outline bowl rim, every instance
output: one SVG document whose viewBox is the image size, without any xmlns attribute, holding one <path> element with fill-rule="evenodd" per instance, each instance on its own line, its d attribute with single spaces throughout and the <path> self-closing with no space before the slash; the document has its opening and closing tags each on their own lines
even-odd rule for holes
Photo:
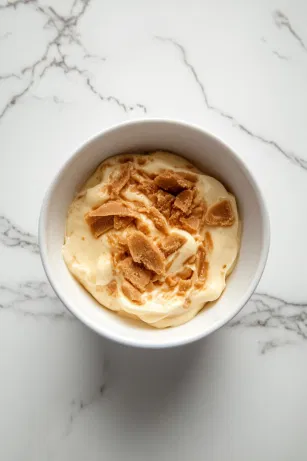
<svg viewBox="0 0 307 461">
<path fill-rule="evenodd" d="M 53 179 L 46 192 L 41 207 L 38 226 L 38 241 L 41 260 L 48 280 L 56 294 L 67 309 L 79 320 L 88 327 L 100 335 L 115 342 L 128 346 L 150 349 L 162 349 L 186 345 L 197 341 L 207 336 L 222 327 L 238 314 L 248 301 L 254 292 L 259 282 L 265 268 L 269 252 L 270 244 L 270 223 L 269 216 L 263 194 L 255 178 L 245 163 L 230 146 L 219 137 L 196 124 L 186 122 L 179 119 L 148 118 L 146 119 L 137 119 L 126 121 L 112 125 L 87 139 L 80 147 L 71 154 L 58 171 Z M 262 222 L 263 238 L 263 244 L 258 265 L 248 290 L 246 291 L 238 302 L 236 309 L 216 322 L 209 328 L 205 331 L 186 338 L 175 338 L 165 343 L 160 341 L 156 343 L 124 337 L 116 333 L 109 329 L 105 328 L 103 324 L 98 324 L 87 317 L 86 312 L 86 308 L 84 314 L 75 309 L 73 304 L 62 288 L 61 284 L 56 282 L 53 278 L 49 267 L 46 237 L 46 224 L 48 213 L 48 205 L 59 180 L 64 172 L 82 153 L 87 146 L 96 141 L 101 137 L 124 127 L 128 127 L 134 125 L 149 125 L 153 123 L 160 123 L 172 125 L 177 125 L 197 131 L 201 134 L 211 138 L 216 144 L 221 144 L 236 161 L 251 184 L 255 192 L 259 205 Z"/>
</svg>

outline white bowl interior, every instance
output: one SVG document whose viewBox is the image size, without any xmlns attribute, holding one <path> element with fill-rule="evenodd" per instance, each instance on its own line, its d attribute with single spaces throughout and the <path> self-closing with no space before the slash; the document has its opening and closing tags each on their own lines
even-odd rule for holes
<svg viewBox="0 0 307 461">
<path fill-rule="evenodd" d="M 265 265 L 269 244 L 269 223 L 262 197 L 254 180 L 242 162 L 229 148 L 216 138 L 197 128 L 179 122 L 153 121 L 148 120 L 120 125 L 103 133 L 87 143 L 70 159 L 60 172 L 51 186 L 43 204 L 40 222 L 40 242 L 42 259 L 48 277 L 53 287 L 62 301 L 79 319 L 99 333 L 114 340 L 131 345 L 145 347 L 165 347 L 183 344 L 196 340 L 215 330 L 230 319 L 242 308 L 257 285 Z M 220 299 L 211 306 L 202 310 L 194 319 L 182 326 L 160 330 L 152 328 L 135 321 L 127 320 L 100 306 L 79 284 L 69 272 L 63 260 L 61 252 L 64 235 L 67 210 L 75 194 L 94 169 L 106 158 L 121 152 L 139 150 L 153 151 L 159 149 L 167 150 L 183 155 L 205 172 L 221 179 L 228 189 L 236 196 L 243 225 L 240 255 L 235 269 L 229 278 L 226 289 Z"/>
</svg>

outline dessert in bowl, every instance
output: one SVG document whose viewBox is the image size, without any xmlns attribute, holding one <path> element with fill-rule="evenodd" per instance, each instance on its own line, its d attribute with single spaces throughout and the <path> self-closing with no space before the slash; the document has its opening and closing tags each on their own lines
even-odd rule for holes
<svg viewBox="0 0 307 461">
<path fill-rule="evenodd" d="M 164 151 L 145 154 L 124 154 L 109 158 L 100 165 L 81 189 L 69 207 L 63 256 L 70 271 L 101 305 L 126 316 L 136 318 L 158 328 L 177 326 L 193 318 L 208 302 L 218 299 L 226 285 L 226 279 L 235 264 L 239 249 L 239 235 L 240 223 L 235 199 L 219 181 L 202 173 L 184 158 Z"/>
<path fill-rule="evenodd" d="M 99 135 L 84 146 L 71 158 L 59 173 L 48 192 L 42 208 L 40 223 L 40 246 L 43 263 L 50 282 L 65 305 L 81 320 L 100 334 L 123 343 L 143 347 L 167 347 L 188 343 L 204 336 L 222 326 L 240 310 L 253 292 L 264 268 L 269 246 L 269 222 L 263 199 L 253 177 L 239 158 L 221 141 L 200 129 L 183 123 L 157 120 L 147 120 L 122 124 Z"/>
</svg>

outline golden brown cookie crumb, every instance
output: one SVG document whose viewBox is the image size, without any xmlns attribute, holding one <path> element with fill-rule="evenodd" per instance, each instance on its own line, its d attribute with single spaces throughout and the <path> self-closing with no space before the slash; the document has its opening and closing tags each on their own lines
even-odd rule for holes
<svg viewBox="0 0 307 461">
<path fill-rule="evenodd" d="M 122 273 L 125 279 L 126 279 L 140 291 L 145 291 L 145 287 L 147 286 L 150 281 L 151 277 L 151 272 L 143 267 L 139 264 L 135 263 L 131 257 L 128 257 L 119 263 L 118 268 Z"/>
<path fill-rule="evenodd" d="M 224 227 L 233 225 L 235 219 L 231 204 L 229 200 L 222 200 L 210 206 L 207 211 L 205 218 L 205 223 L 210 226 L 222 226 Z"/>
<path fill-rule="evenodd" d="M 114 219 L 114 228 L 117 230 L 125 229 L 127 227 L 131 224 L 134 218 L 132 217 L 126 216 L 115 216 Z"/>
<path fill-rule="evenodd" d="M 191 278 L 193 274 L 193 270 L 191 268 L 187 267 L 185 267 L 182 271 L 177 274 L 177 276 L 184 280 L 190 279 Z"/>
<path fill-rule="evenodd" d="M 170 225 L 178 228 L 182 227 L 181 224 L 180 219 L 182 215 L 182 214 L 181 210 L 174 208 L 173 207 L 169 221 Z"/>
<path fill-rule="evenodd" d="M 140 291 L 135 288 L 131 283 L 126 280 L 125 280 L 122 285 L 122 291 L 125 296 L 133 302 L 138 303 L 140 304 L 142 299 Z"/>
<path fill-rule="evenodd" d="M 194 264 L 196 260 L 196 255 L 193 255 L 190 257 L 185 261 L 184 260 L 184 265 L 190 264 Z"/>
<path fill-rule="evenodd" d="M 123 204 L 119 201 L 110 201 L 91 211 L 85 215 L 85 219 L 87 223 L 90 227 L 93 233 L 95 238 L 97 238 L 101 235 L 114 227 L 114 216 L 123 217 L 137 217 L 136 213 L 129 209 Z"/>
<path fill-rule="evenodd" d="M 185 295 L 187 290 L 191 288 L 192 284 L 192 281 L 190 280 L 180 280 L 179 284 L 178 285 L 178 295 Z"/>
<path fill-rule="evenodd" d="M 153 195 L 153 198 L 154 204 L 159 211 L 167 218 L 169 218 L 171 213 L 172 204 L 174 203 L 175 197 L 172 195 L 162 190 L 158 190 L 156 194 Z"/>
<path fill-rule="evenodd" d="M 146 268 L 153 271 L 158 274 L 162 274 L 164 271 L 164 257 L 162 253 L 158 248 L 152 241 L 152 240 L 140 232 L 139 231 L 135 231 L 128 236 L 127 241 L 130 253 L 132 257 L 135 262 L 143 264 Z"/>
<path fill-rule="evenodd" d="M 206 244 L 206 248 L 210 251 L 212 251 L 214 247 L 214 245 L 212 237 L 210 232 L 208 231 L 207 230 L 205 234 Z"/>
<path fill-rule="evenodd" d="M 191 304 L 191 300 L 190 298 L 186 298 L 183 306 L 184 309 L 188 309 L 189 308 Z"/>
<path fill-rule="evenodd" d="M 190 233 L 192 234 L 197 232 L 199 228 L 200 224 L 200 219 L 197 217 L 192 215 L 192 216 L 185 218 L 186 217 L 181 217 L 180 219 L 183 229 L 184 229 Z"/>
<path fill-rule="evenodd" d="M 155 286 L 153 282 L 151 280 L 146 287 L 146 292 L 152 292 L 155 288 Z"/>
<path fill-rule="evenodd" d="M 140 192 L 147 196 L 151 196 L 150 195 L 155 193 L 158 189 L 157 185 L 155 183 L 144 171 L 140 170 L 135 170 L 134 168 L 131 173 L 131 178 L 135 181 L 137 189 Z"/>
<path fill-rule="evenodd" d="M 112 296 L 116 296 L 117 294 L 117 283 L 115 279 L 113 279 L 106 285 L 101 285 L 97 284 L 96 287 L 96 292 L 102 292 L 106 290 L 109 295 Z"/>
<path fill-rule="evenodd" d="M 113 228 L 114 223 L 114 219 L 113 216 L 97 217 L 92 217 L 88 215 L 85 216 L 85 219 L 88 225 L 89 225 L 94 236 L 96 238 L 100 237 L 102 234 L 108 231 Z"/>
<path fill-rule="evenodd" d="M 137 220 L 136 222 L 136 226 L 137 230 L 138 230 L 146 235 L 149 235 L 150 233 L 150 229 L 148 225 L 142 221 L 141 220 Z"/>
<path fill-rule="evenodd" d="M 171 288 L 172 288 L 178 284 L 179 280 L 180 279 L 176 276 L 174 276 L 170 275 L 166 277 L 165 281 L 167 285 Z"/>
<path fill-rule="evenodd" d="M 131 216 L 136 217 L 136 214 L 126 206 L 120 201 L 108 201 L 108 202 L 95 209 L 88 213 L 88 216 L 93 217 L 118 216 Z"/>
<path fill-rule="evenodd" d="M 202 281 L 205 281 L 208 273 L 209 264 L 206 260 L 206 255 L 205 248 L 201 245 L 200 245 L 197 251 L 196 262 L 196 264 L 198 279 Z"/>
<path fill-rule="evenodd" d="M 107 291 L 110 296 L 116 296 L 117 294 L 117 283 L 115 279 L 114 279 L 110 281 L 106 286 Z"/>
<path fill-rule="evenodd" d="M 178 234 L 173 234 L 163 239 L 160 245 L 161 250 L 165 256 L 166 257 L 167 257 L 179 249 L 187 240 L 186 238 Z"/>
<path fill-rule="evenodd" d="M 174 207 L 179 208 L 182 212 L 186 214 L 190 209 L 191 207 L 194 195 L 194 190 L 190 189 L 182 191 L 178 194 L 174 203 Z"/>
<path fill-rule="evenodd" d="M 117 197 L 120 192 L 125 186 L 128 182 L 130 178 L 131 168 L 131 164 L 128 159 L 128 163 L 124 163 L 109 180 L 108 189 L 110 195 L 114 197 Z"/>
<path fill-rule="evenodd" d="M 154 180 L 157 185 L 164 190 L 176 195 L 185 189 L 189 189 L 193 187 L 193 182 L 190 181 L 182 177 L 181 175 L 170 170 L 166 170 L 159 174 Z"/>
<path fill-rule="evenodd" d="M 144 207 L 139 209 L 140 213 L 143 213 L 147 215 L 152 221 L 156 228 L 160 231 L 165 234 L 168 234 L 168 229 L 167 222 L 164 216 L 155 208 L 154 207 L 150 208 L 148 208 Z"/>
</svg>

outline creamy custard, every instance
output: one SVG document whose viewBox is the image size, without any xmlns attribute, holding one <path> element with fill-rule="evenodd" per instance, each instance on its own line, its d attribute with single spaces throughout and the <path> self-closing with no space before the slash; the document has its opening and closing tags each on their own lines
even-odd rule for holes
<svg viewBox="0 0 307 461">
<path fill-rule="evenodd" d="M 239 250 L 239 218 L 235 199 L 218 180 L 203 174 L 185 159 L 163 151 L 144 155 L 121 155 L 110 158 L 103 162 L 85 184 L 70 206 L 67 218 L 63 256 L 68 268 L 75 277 L 102 306 L 127 316 L 137 318 L 157 328 L 161 328 L 179 325 L 192 319 L 208 302 L 218 299 L 226 286 L 226 278 L 234 266 Z"/>
</svg>

